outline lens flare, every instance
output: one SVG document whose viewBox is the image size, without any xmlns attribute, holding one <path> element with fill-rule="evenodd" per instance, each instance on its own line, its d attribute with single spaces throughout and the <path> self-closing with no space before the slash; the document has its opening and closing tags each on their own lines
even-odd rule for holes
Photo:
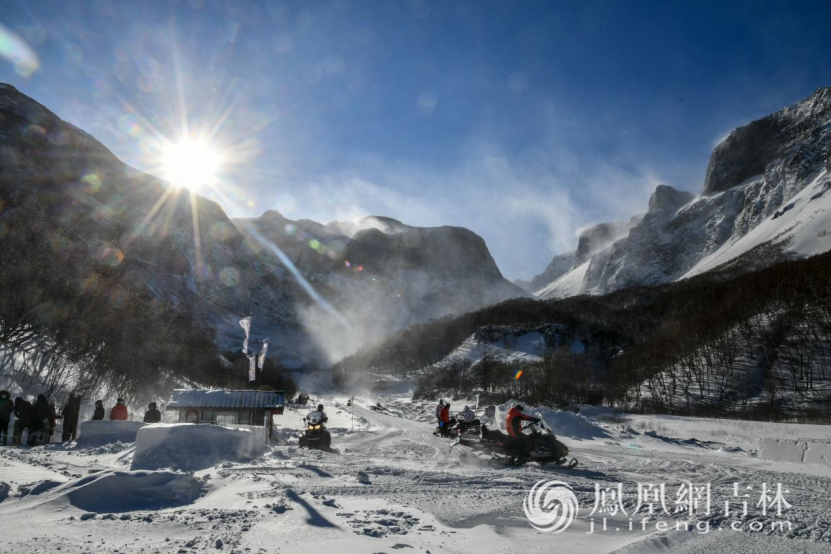
<svg viewBox="0 0 831 554">
<path fill-rule="evenodd" d="M 23 39 L 1 24 L 0 25 L 0 58 L 4 58 L 12 63 L 16 72 L 23 77 L 28 77 L 40 68 L 40 63 L 37 55 L 34 51 Z"/>
<path fill-rule="evenodd" d="M 204 187 L 215 184 L 217 180 L 217 174 L 222 164 L 222 156 L 210 147 L 206 142 L 188 139 L 184 139 L 178 142 L 167 145 L 163 155 L 163 172 L 166 180 L 170 181 L 174 186 L 186 188 L 192 191 L 197 191 Z"/>
</svg>

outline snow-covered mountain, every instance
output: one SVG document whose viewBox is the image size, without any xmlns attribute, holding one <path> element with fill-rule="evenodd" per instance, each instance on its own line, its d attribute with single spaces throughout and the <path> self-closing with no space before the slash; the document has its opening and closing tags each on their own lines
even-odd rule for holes
<svg viewBox="0 0 831 554">
<path fill-rule="evenodd" d="M 9 231 L 10 239 L 23 243 L 25 233 L 38 238 L 30 247 L 39 254 L 54 250 L 56 258 L 70 257 L 80 273 L 101 263 L 117 264 L 137 287 L 145 288 L 161 303 L 174 306 L 216 329 L 221 348 L 238 350 L 241 341 L 240 316 L 254 315 L 253 339 L 271 337 L 269 354 L 294 367 L 323 364 L 393 330 L 435 317 L 456 314 L 526 293 L 503 278 L 481 237 L 466 229 L 454 227 L 416 228 L 388 218 L 372 217 L 356 222 L 336 222 L 326 225 L 307 220 L 289 221 L 271 210 L 258 219 L 230 220 L 218 204 L 186 191 L 173 191 L 168 183 L 125 165 L 99 142 L 7 84 L 0 86 L 0 239 Z"/>
<path fill-rule="evenodd" d="M 364 344 L 397 329 L 443 316 L 459 314 L 508 299 L 528 295 L 523 290 L 504 279 L 489 252 L 483 239 L 467 229 L 447 226 L 431 228 L 412 227 L 391 218 L 371 216 L 354 223 L 334 222 L 325 225 L 308 220 L 290 221 L 272 210 L 259 218 L 237 219 L 233 221 L 252 244 L 258 244 L 256 236 L 278 246 L 346 320 L 348 325 L 315 304 L 309 304 L 299 311 L 303 325 L 331 361 L 335 361 Z"/>
<path fill-rule="evenodd" d="M 792 257 L 806 256 L 831 250 L 829 206 L 831 179 L 831 88 L 821 88 L 805 100 L 733 131 L 713 152 L 700 197 L 660 184 L 650 199 L 648 211 L 625 234 L 588 256 L 577 259 L 569 271 L 535 290 L 535 297 L 558 298 L 581 294 L 601 294 L 629 287 L 665 283 L 715 269 L 752 270 Z"/>
</svg>

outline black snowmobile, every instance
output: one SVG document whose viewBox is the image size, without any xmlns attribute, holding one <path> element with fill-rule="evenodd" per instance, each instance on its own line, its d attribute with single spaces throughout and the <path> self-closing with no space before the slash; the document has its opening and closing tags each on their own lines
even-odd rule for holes
<svg viewBox="0 0 831 554">
<path fill-rule="evenodd" d="M 460 435 L 458 439 L 451 447 L 458 445 L 465 446 L 476 452 L 481 452 L 489 454 L 493 460 L 506 465 L 522 465 L 528 462 L 551 463 L 571 469 L 578 465 L 578 461 L 573 457 L 569 462 L 567 458 L 569 450 L 542 421 L 531 423 L 523 428 L 531 432 L 522 439 L 518 440 L 498 431 L 490 430 L 484 425 L 481 426 L 481 437 L 475 437 Z"/>
<path fill-rule="evenodd" d="M 320 420 L 321 417 L 319 411 L 308 415 L 303 419 L 306 424 L 306 429 L 304 434 L 299 438 L 299 446 L 312 449 L 331 450 L 331 435 Z"/>
<path fill-rule="evenodd" d="M 481 421 L 477 418 L 470 422 L 464 422 L 463 420 L 455 418 L 451 418 L 449 419 L 446 432 L 443 435 L 441 427 L 437 426 L 433 434 L 436 436 L 441 436 L 447 438 L 455 438 L 462 435 L 479 436 L 479 430 L 481 426 Z"/>
<path fill-rule="evenodd" d="M 457 436 L 457 432 L 454 430 L 457 424 L 456 418 L 450 418 L 447 424 L 446 432 L 442 433 L 442 427 L 437 425 L 434 431 L 433 435 L 442 437 L 447 438 L 452 438 Z"/>
<path fill-rule="evenodd" d="M 466 422 L 462 420 L 457 420 L 455 424 L 448 429 L 452 436 L 459 436 L 466 435 L 474 437 L 478 437 L 480 435 L 481 421 L 477 418 L 470 422 Z"/>
</svg>

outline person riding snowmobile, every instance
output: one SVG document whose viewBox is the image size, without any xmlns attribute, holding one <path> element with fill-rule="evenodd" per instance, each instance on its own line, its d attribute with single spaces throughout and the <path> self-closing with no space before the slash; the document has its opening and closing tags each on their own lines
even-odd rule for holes
<svg viewBox="0 0 831 554">
<path fill-rule="evenodd" d="M 469 431 L 478 429 L 481 423 L 479 419 L 477 419 L 475 413 L 469 406 L 465 406 L 463 410 L 457 417 L 458 421 L 456 427 L 459 433 L 464 433 Z"/>
<path fill-rule="evenodd" d="M 509 411 L 506 420 L 506 430 L 509 436 L 516 438 L 523 436 L 522 429 L 522 421 L 528 421 L 539 422 L 540 418 L 529 416 L 523 413 L 524 408 L 520 405 L 517 405 Z"/>
<path fill-rule="evenodd" d="M 306 426 L 306 430 L 299 440 L 300 447 L 315 448 L 321 448 L 325 450 L 329 450 L 331 445 L 331 436 L 324 424 L 329 420 L 325 413 L 323 404 L 319 404 L 316 409 L 311 411 L 304 419 Z"/>
<path fill-rule="evenodd" d="M 515 447 L 518 451 L 526 452 L 530 447 L 530 441 L 527 435 L 523 434 L 522 427 L 522 421 L 531 421 L 537 423 L 540 419 L 523 413 L 524 408 L 520 405 L 517 405 L 509 411 L 506 420 L 506 430 L 508 434 L 512 439 Z"/>
<path fill-rule="evenodd" d="M 329 419 L 329 418 L 323 410 L 323 404 L 318 404 L 317 406 L 317 410 L 314 411 L 317 411 L 320 415 L 320 422 L 321 424 L 325 423 L 330 420 Z"/>
</svg>

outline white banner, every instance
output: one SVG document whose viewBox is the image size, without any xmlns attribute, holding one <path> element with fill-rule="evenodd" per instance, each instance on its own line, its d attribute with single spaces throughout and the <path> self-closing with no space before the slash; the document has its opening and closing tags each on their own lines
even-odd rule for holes
<svg viewBox="0 0 831 554">
<path fill-rule="evenodd" d="M 249 336 L 251 324 L 251 315 L 242 319 L 239 323 L 241 327 L 245 330 L 245 338 L 243 344 L 242 352 L 246 355 L 248 354 L 248 350 Z"/>
<path fill-rule="evenodd" d="M 267 351 L 268 349 L 268 339 L 264 339 L 262 348 L 258 358 L 258 364 L 260 369 L 263 369 Z"/>
<path fill-rule="evenodd" d="M 249 382 L 256 381 L 256 362 L 257 356 L 252 354 L 248 356 L 249 360 Z"/>
</svg>

